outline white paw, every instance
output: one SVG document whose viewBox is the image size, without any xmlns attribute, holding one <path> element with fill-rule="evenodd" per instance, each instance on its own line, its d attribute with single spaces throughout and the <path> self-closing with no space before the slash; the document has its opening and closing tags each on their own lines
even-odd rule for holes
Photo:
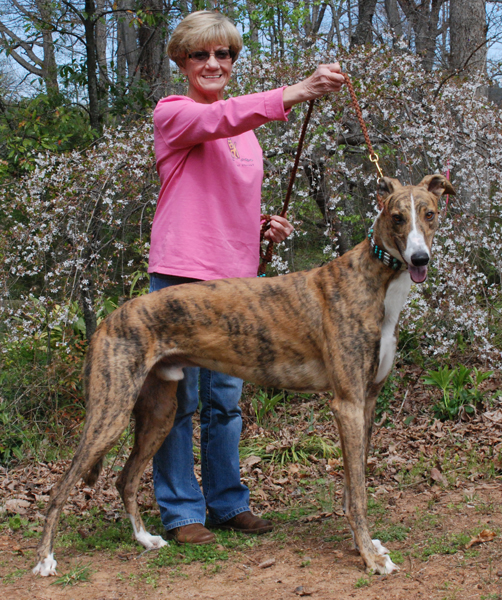
<svg viewBox="0 0 502 600">
<path fill-rule="evenodd" d="M 373 539 L 372 541 L 378 554 L 382 555 L 386 555 L 389 554 L 389 550 L 383 546 L 379 539 Z"/>
<path fill-rule="evenodd" d="M 382 569 L 378 569 L 381 575 L 383 575 L 392 573 L 394 571 L 398 571 L 399 567 L 392 562 L 389 555 L 389 550 L 382 545 L 379 539 L 373 539 L 372 541 L 378 554 L 385 557 L 385 565 Z"/>
<path fill-rule="evenodd" d="M 142 530 L 137 538 L 137 541 L 142 544 L 145 548 L 149 550 L 154 549 L 158 549 L 164 546 L 169 545 L 167 541 L 166 541 L 160 536 L 154 536 Z"/>
<path fill-rule="evenodd" d="M 38 574 L 45 577 L 48 576 L 57 575 L 56 571 L 57 563 L 54 557 L 53 553 L 50 553 L 45 559 L 41 561 L 33 568 L 32 573 L 36 575 Z"/>
<path fill-rule="evenodd" d="M 133 516 L 129 513 L 129 517 L 133 528 L 135 539 L 148 550 L 157 549 L 170 544 L 160 536 L 154 536 L 148 533 L 143 527 L 137 528 L 136 526 L 136 522 Z"/>
</svg>

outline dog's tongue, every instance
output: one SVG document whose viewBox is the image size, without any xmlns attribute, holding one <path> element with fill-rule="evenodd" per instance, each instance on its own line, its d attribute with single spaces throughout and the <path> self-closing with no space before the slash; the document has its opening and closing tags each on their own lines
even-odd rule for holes
<svg viewBox="0 0 502 600">
<path fill-rule="evenodd" d="M 422 283 L 427 277 L 427 266 L 419 266 L 417 267 L 412 265 L 408 265 L 408 270 L 410 274 L 412 281 L 416 283 Z"/>
</svg>

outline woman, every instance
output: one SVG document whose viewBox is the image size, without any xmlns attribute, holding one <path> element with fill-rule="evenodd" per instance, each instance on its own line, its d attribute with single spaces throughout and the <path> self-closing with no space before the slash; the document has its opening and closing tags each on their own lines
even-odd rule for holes
<svg viewBox="0 0 502 600">
<path fill-rule="evenodd" d="M 259 256 L 261 188 L 263 173 L 262 152 L 252 129 L 273 120 L 287 120 L 288 111 L 293 105 L 340 89 L 343 82 L 339 64 L 321 65 L 311 77 L 295 85 L 261 93 L 224 100 L 224 90 L 230 79 L 233 65 L 243 47 L 241 37 L 232 22 L 218 12 L 200 11 L 186 17 L 174 31 L 168 46 L 168 54 L 188 79 L 188 96 L 171 96 L 161 100 L 154 111 L 155 149 L 161 188 L 153 225 L 149 266 L 151 291 L 183 283 L 222 278 L 256 276 Z M 253 534 L 272 530 L 272 523 L 253 515 L 249 509 L 249 490 L 240 481 L 238 446 L 242 423 L 238 405 L 242 388 L 242 380 L 204 369 L 184 369 L 185 376 L 178 386 L 178 407 L 173 428 L 154 458 L 154 483 L 156 497 L 168 538 L 184 543 L 202 544 L 214 541 L 214 534 L 204 527 L 207 516 L 212 525 Z M 193 471 L 192 417 L 199 403 L 198 384 L 200 376 L 202 493 Z M 285 218 L 273 216 L 265 239 L 282 242 L 294 229 Z"/>
</svg>

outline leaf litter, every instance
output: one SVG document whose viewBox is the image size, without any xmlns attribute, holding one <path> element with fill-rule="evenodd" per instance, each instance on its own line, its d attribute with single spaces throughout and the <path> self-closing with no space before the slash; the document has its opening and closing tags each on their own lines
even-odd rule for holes
<svg viewBox="0 0 502 600">
<path fill-rule="evenodd" d="M 363 589 L 355 587 L 363 572 L 363 562 L 353 550 L 347 522 L 342 517 L 343 461 L 339 451 L 327 456 L 323 447 L 306 447 L 306 441 L 316 436 L 327 439 L 335 450 L 339 447 L 338 433 L 329 413 L 329 396 L 312 397 L 308 402 L 293 397 L 289 404 L 275 406 L 275 414 L 258 426 L 253 421 L 251 403 L 243 402 L 243 442 L 242 477 L 251 489 L 251 501 L 254 512 L 269 512 L 276 523 L 275 533 L 259 537 L 245 552 L 256 568 L 237 569 L 242 554 L 237 549 L 220 571 L 210 575 L 195 563 L 156 574 L 157 580 L 143 574 L 148 557 L 140 557 L 142 549 L 135 544 L 132 551 L 97 551 L 84 555 L 92 570 L 91 583 L 80 582 L 72 587 L 72 598 L 79 600 L 89 597 L 89 585 L 105 599 L 163 598 L 167 592 L 174 598 L 211 597 L 253 600 L 266 593 L 268 600 L 278 600 L 293 594 L 324 598 L 342 597 L 367 598 L 370 589 L 374 598 L 445 598 L 445 585 L 463 590 L 457 597 L 494 597 L 502 592 L 502 570 L 489 566 L 502 564 L 502 545 L 497 532 L 502 529 L 502 417 L 502 407 L 495 405 L 465 421 L 445 422 L 434 420 L 424 403 L 424 389 L 418 382 L 402 402 L 405 392 L 391 401 L 385 426 L 375 427 L 367 473 L 370 527 L 388 532 L 388 546 L 395 561 L 400 560 L 400 573 L 384 578 L 370 577 Z M 51 581 L 32 578 L 29 569 L 34 563 L 34 551 L 43 520 L 43 511 L 52 487 L 70 463 L 67 459 L 46 463 L 28 463 L 0 470 L 0 537 L 0 575 L 7 600 L 25 598 L 27 582 L 34 588 L 33 598 L 46 598 L 50 588 L 50 599 L 66 598 L 57 587 L 47 588 Z M 79 482 L 63 511 L 82 520 L 80 537 L 87 535 L 86 515 L 96 511 L 111 523 L 124 519 L 123 507 L 114 486 L 118 467 L 125 462 L 125 449 L 104 471 L 94 490 Z M 466 542 L 453 554 L 439 552 L 423 560 L 430 539 L 469 533 Z M 159 515 L 152 489 L 151 466 L 142 477 L 138 498 L 145 515 Z M 71 548 L 56 547 L 60 568 L 70 572 L 77 558 Z M 306 569 L 299 566 L 298 553 L 316 558 Z M 282 462 L 278 451 L 289 452 L 288 459 Z M 407 537 L 392 531 L 400 525 Z M 200 464 L 196 459 L 196 471 L 200 476 Z"/>
</svg>

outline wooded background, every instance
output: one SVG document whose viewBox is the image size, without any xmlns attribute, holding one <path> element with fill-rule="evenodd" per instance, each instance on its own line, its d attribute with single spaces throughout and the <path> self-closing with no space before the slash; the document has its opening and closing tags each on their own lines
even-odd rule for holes
<svg viewBox="0 0 502 600">
<path fill-rule="evenodd" d="M 407 184 L 437 171 L 447 175 L 458 193 L 443 200 L 428 282 L 414 287 L 403 313 L 398 359 L 429 368 L 458 363 L 488 369 L 502 365 L 502 191 L 501 187 L 502 141 L 499 80 L 502 3 L 473 0 L 418 0 L 185 2 L 137 1 L 0 0 L 0 339 L 0 434 L 13 441 L 0 449 L 25 448 L 22 436 L 26 421 L 82 406 L 81 364 L 88 340 L 104 317 L 130 297 L 147 292 L 149 237 L 158 191 L 153 144 L 151 113 L 157 100 L 169 93 L 186 93 L 186 81 L 165 56 L 166 42 L 177 23 L 189 12 L 206 8 L 227 13 L 242 31 L 245 46 L 229 86 L 229 95 L 252 93 L 294 83 L 311 74 L 319 62 L 339 60 L 344 71 L 350 74 L 384 173 Z M 321 265 L 364 239 L 376 213 L 376 176 L 346 88 L 317 102 L 307 136 L 289 214 L 296 233 L 278 247 L 269 275 Z M 282 204 L 306 107 L 298 104 L 285 123 L 273 122 L 255 131 L 265 153 L 262 212 L 277 213 Z"/>
<path fill-rule="evenodd" d="M 301 52 L 313 46 L 324 49 L 334 56 L 340 48 L 349 49 L 376 41 L 396 47 L 400 40 L 420 57 L 425 72 L 440 69 L 459 74 L 481 71 L 493 77 L 500 75 L 498 53 L 494 52 L 495 61 L 487 63 L 487 51 L 501 37 L 500 1 L 468 0 L 435 0 L 419 2 L 415 0 L 344 0 L 289 2 L 281 0 L 210 1 L 114 0 L 87 0 L 80 2 L 41 0 L 2 0 L 0 7 L 0 50 L 10 60 L 3 65 L 3 112 L 8 108 L 9 89 L 14 95 L 20 80 L 31 81 L 31 93 L 38 88 L 49 94 L 61 94 L 85 110 L 92 129 L 98 130 L 109 114 L 121 114 L 125 107 L 147 108 L 175 88 L 171 66 L 165 52 L 169 35 L 180 20 L 189 13 L 201 9 L 219 10 L 234 20 L 243 33 L 247 52 L 256 57 L 265 51 L 274 60 L 283 60 L 286 54 L 296 53 L 300 59 Z M 24 95 L 30 91 L 26 85 L 22 87 Z M 290 44 L 295 38 L 299 44 Z"/>
</svg>

